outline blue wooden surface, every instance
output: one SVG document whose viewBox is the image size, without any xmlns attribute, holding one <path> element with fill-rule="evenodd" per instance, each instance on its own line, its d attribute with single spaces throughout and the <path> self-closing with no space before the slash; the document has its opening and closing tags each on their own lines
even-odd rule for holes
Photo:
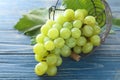
<svg viewBox="0 0 120 80">
<path fill-rule="evenodd" d="M 64 58 L 64 60 L 63 64 L 58 70 L 58 74 L 54 77 L 42 76 L 44 77 L 39 77 L 34 74 L 34 67 L 37 62 L 34 60 L 34 56 L 32 50 L 32 46 L 28 45 L 30 44 L 30 38 L 25 36 L 17 31 L 18 30 L 14 30 L 13 27 L 17 21 L 18 21 L 22 14 L 26 13 L 27 12 L 32 9 L 43 7 L 48 7 L 53 4 L 54 4 L 56 0 L 10 0 L 0 0 L 0 80 L 120 80 L 120 31 L 118 30 L 117 29 L 116 34 L 110 34 L 106 40 L 106 42 L 105 43 L 101 45 L 102 46 L 91 55 L 83 59 L 82 58 L 80 62 L 76 62 L 68 58 Z M 113 15 L 120 18 L 120 1 L 118 0 L 107 0 L 109 3 L 112 9 Z"/>
</svg>

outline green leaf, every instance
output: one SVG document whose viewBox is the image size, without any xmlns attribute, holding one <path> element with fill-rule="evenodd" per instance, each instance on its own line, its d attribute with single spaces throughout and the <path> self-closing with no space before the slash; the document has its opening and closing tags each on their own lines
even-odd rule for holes
<svg viewBox="0 0 120 80">
<path fill-rule="evenodd" d="M 25 33 L 25 35 L 33 36 L 39 33 L 39 28 L 42 27 L 40 26 L 44 24 L 48 17 L 48 9 L 42 9 L 44 8 L 40 9 L 33 10 L 28 13 L 23 15 L 23 16 L 17 23 L 14 27 L 16 29 L 24 33 Z"/>
<path fill-rule="evenodd" d="M 113 24 L 119 26 L 120 28 L 120 18 L 113 18 Z"/>
<path fill-rule="evenodd" d="M 79 9 L 84 9 L 88 10 L 90 16 L 91 15 L 92 15 L 96 17 L 97 21 L 98 22 L 100 26 L 104 26 L 105 22 L 106 22 L 106 18 L 105 11 L 104 12 L 105 8 L 102 2 L 100 1 L 102 0 L 63 0 L 63 6 L 65 6 L 65 8 L 74 9 L 74 10 Z"/>
</svg>

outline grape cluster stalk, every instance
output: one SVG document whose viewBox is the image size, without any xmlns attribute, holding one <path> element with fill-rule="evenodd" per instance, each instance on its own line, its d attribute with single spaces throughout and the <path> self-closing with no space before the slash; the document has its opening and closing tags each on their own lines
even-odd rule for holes
<svg viewBox="0 0 120 80">
<path fill-rule="evenodd" d="M 40 34 L 37 35 L 36 40 L 37 43 L 33 46 L 33 51 L 35 54 L 35 60 L 39 62 L 38 63 L 35 67 L 35 72 L 38 76 L 42 76 L 42 75 L 46 74 L 49 76 L 55 76 L 57 73 L 57 67 L 61 65 L 63 61 L 62 58 L 63 57 L 68 57 L 72 56 L 74 59 L 79 58 L 81 57 L 77 56 L 77 58 L 76 55 L 85 54 L 89 54 L 93 49 L 93 47 L 101 45 L 100 44 L 101 40 L 99 35 L 101 31 L 101 29 L 97 23 L 95 17 L 88 15 L 88 14 L 87 10 L 83 9 L 78 9 L 74 11 L 75 10 L 70 9 L 66 9 L 65 11 L 57 16 L 55 20 L 49 20 L 42 26 L 40 30 Z M 72 54 L 73 53 L 75 54 Z"/>
</svg>

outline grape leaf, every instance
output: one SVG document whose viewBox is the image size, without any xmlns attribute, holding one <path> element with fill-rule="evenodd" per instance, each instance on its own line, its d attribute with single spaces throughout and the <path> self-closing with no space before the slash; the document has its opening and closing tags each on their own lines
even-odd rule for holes
<svg viewBox="0 0 120 80">
<path fill-rule="evenodd" d="M 33 36 L 39 33 L 40 32 L 39 29 L 41 26 L 42 25 L 44 24 L 48 17 L 48 9 L 44 9 L 43 8 L 39 9 L 33 10 L 28 13 L 23 15 L 23 16 L 17 23 L 14 27 L 16 29 L 24 33 L 25 33 L 25 35 Z"/>
<path fill-rule="evenodd" d="M 88 10 L 89 14 L 96 17 L 96 19 L 100 26 L 104 26 L 104 25 L 106 21 L 106 17 L 104 9 L 105 9 L 105 8 L 101 0 L 63 0 L 63 6 L 65 6 L 65 8 L 74 9 L 74 10 L 79 9 L 84 9 Z"/>
</svg>

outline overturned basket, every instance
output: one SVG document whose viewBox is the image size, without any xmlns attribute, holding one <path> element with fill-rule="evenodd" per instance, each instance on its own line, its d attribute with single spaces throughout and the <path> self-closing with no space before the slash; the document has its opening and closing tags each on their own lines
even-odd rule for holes
<svg viewBox="0 0 120 80">
<path fill-rule="evenodd" d="M 109 33 L 111 29 L 112 23 L 112 15 L 111 10 L 107 2 L 105 1 L 107 0 L 71 0 L 75 2 L 70 4 L 72 5 L 68 5 L 67 8 L 70 7 L 68 8 L 72 8 L 72 6 L 74 6 L 73 10 L 74 8 L 74 10 L 79 8 L 77 7 L 75 7 L 74 4 L 75 3 L 79 4 L 80 5 L 80 9 L 81 8 L 88 10 L 88 14 L 96 17 L 97 23 L 98 21 L 99 26 L 103 27 L 104 29 L 101 33 L 100 35 L 101 39 L 101 44 L 104 42 Z M 66 8 L 62 9 L 60 9 L 57 7 L 61 4 L 58 3 L 61 1 L 57 0 L 56 4 L 55 6 L 51 6 L 49 9 L 49 19 L 53 18 L 52 19 L 54 20 L 56 12 L 57 11 L 65 11 Z M 81 57 L 84 57 L 90 54 L 95 50 L 97 50 L 95 49 L 99 47 L 94 47 L 94 49 L 88 54 L 83 54 L 77 55 L 79 54 L 72 53 L 71 56 L 74 60 L 79 61 Z M 84 5 L 89 5 L 87 7 L 85 7 L 84 7 Z M 50 16 L 51 12 L 53 12 L 53 13 L 52 17 L 51 14 Z M 69 0 L 65 0 L 63 1 L 68 1 L 69 3 Z M 92 7 L 88 7 L 89 6 L 94 6 L 91 8 Z M 102 8 L 100 7 L 98 6 L 102 6 Z M 87 4 L 85 3 L 89 3 Z M 90 5 L 89 4 L 90 3 Z"/>
</svg>

